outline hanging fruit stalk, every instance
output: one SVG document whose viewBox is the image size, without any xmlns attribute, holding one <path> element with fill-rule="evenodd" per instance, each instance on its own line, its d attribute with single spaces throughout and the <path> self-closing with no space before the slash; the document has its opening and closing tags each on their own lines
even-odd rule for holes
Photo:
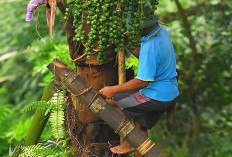
<svg viewBox="0 0 232 157">
<path fill-rule="evenodd" d="M 85 51 L 82 55 L 86 57 L 87 61 L 91 59 L 91 55 L 97 53 L 97 59 L 99 63 L 105 62 L 106 58 L 107 47 L 112 46 L 114 47 L 114 51 L 117 52 L 122 51 L 123 47 L 125 44 L 125 38 L 127 35 L 128 39 L 126 46 L 129 50 L 135 49 L 140 43 L 140 33 L 141 29 L 140 27 L 144 22 L 145 16 L 152 16 L 152 15 L 156 9 L 156 5 L 158 5 L 158 0 L 113 0 L 115 1 L 107 0 L 67 0 L 68 6 L 65 10 L 64 20 L 68 20 L 71 13 L 74 17 L 73 24 L 75 31 L 75 35 L 73 40 L 83 44 Z M 50 33 L 53 38 L 53 30 L 55 18 L 56 8 L 57 7 L 56 0 L 31 0 L 28 5 L 27 10 L 26 21 L 31 21 L 33 18 L 33 11 L 42 4 L 46 2 L 47 6 L 46 9 L 47 17 L 47 21 Z M 149 5 L 150 10 L 145 15 L 143 9 L 145 3 Z M 87 32 L 85 26 L 89 26 L 89 30 Z M 130 21 L 126 20 L 129 15 Z"/>
<path fill-rule="evenodd" d="M 139 46 L 140 42 L 140 32 L 141 30 L 140 25 L 144 23 L 145 16 L 150 16 L 153 14 L 156 9 L 156 5 L 158 5 L 158 0 L 151 0 L 147 1 L 143 0 L 113 0 L 115 1 L 107 0 L 66 0 L 70 8 L 66 8 L 66 11 L 64 19 L 67 20 L 71 12 L 74 16 L 73 26 L 75 29 L 75 35 L 74 40 L 75 40 L 83 44 L 85 48 L 86 59 L 89 60 L 93 54 L 97 53 L 98 55 L 97 59 L 99 63 L 105 62 L 106 58 L 107 47 L 112 46 L 114 47 L 114 51 L 117 52 L 122 51 L 123 47 L 125 44 L 125 38 L 127 35 L 128 40 L 126 45 L 128 49 L 132 50 Z M 145 15 L 143 9 L 145 2 L 150 6 L 150 11 Z M 85 30 L 85 25 L 89 26 L 90 29 L 88 33 Z M 126 18 L 130 16 L 131 20 L 127 22 Z M 126 24 L 129 27 L 126 30 Z"/>
</svg>

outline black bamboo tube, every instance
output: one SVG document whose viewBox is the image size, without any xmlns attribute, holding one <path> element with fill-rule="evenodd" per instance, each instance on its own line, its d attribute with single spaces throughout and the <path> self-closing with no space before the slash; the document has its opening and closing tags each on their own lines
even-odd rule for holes
<svg viewBox="0 0 232 157">
<path fill-rule="evenodd" d="M 79 76 L 67 65 L 57 59 L 55 59 L 48 65 L 48 69 L 58 78 L 68 91 L 75 95 L 95 113 L 99 115 L 99 117 L 103 120 L 112 128 L 122 137 L 131 144 L 131 146 L 137 149 L 140 153 L 146 157 L 160 157 L 161 153 L 160 149 L 136 128 L 132 125 L 128 119 L 127 119 L 117 111 L 115 109 L 112 105 L 108 104 L 104 98 L 96 91 L 93 89 Z"/>
</svg>

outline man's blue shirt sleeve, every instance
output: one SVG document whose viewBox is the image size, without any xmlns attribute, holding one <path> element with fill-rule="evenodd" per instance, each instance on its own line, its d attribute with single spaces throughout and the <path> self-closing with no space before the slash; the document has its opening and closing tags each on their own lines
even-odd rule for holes
<svg viewBox="0 0 232 157">
<path fill-rule="evenodd" d="M 154 81 L 154 79 L 156 72 L 156 64 L 157 66 L 156 60 L 156 56 L 154 52 L 153 51 L 155 50 L 153 50 L 148 47 L 144 46 L 144 48 L 140 50 L 139 60 L 139 64 L 138 73 L 136 77 L 138 79 L 145 81 Z"/>
</svg>

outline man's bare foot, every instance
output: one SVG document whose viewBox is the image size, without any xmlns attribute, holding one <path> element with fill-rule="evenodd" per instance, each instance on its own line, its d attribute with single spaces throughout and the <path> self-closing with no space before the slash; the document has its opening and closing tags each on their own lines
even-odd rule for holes
<svg viewBox="0 0 232 157">
<path fill-rule="evenodd" d="M 120 145 L 110 148 L 111 152 L 115 153 L 116 154 L 123 154 L 135 151 L 135 148 L 134 148 L 126 141 Z"/>
</svg>

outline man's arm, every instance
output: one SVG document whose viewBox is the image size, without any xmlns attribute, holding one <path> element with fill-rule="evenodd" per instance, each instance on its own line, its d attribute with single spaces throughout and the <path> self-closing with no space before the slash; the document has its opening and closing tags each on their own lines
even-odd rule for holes
<svg viewBox="0 0 232 157">
<path fill-rule="evenodd" d="M 124 92 L 128 92 L 137 90 L 147 87 L 147 86 L 149 83 L 149 81 L 143 81 L 136 78 L 135 78 L 131 80 L 122 84 L 113 86 L 106 86 L 102 88 L 99 92 L 101 94 L 107 98 L 111 98 L 117 93 Z"/>
</svg>

